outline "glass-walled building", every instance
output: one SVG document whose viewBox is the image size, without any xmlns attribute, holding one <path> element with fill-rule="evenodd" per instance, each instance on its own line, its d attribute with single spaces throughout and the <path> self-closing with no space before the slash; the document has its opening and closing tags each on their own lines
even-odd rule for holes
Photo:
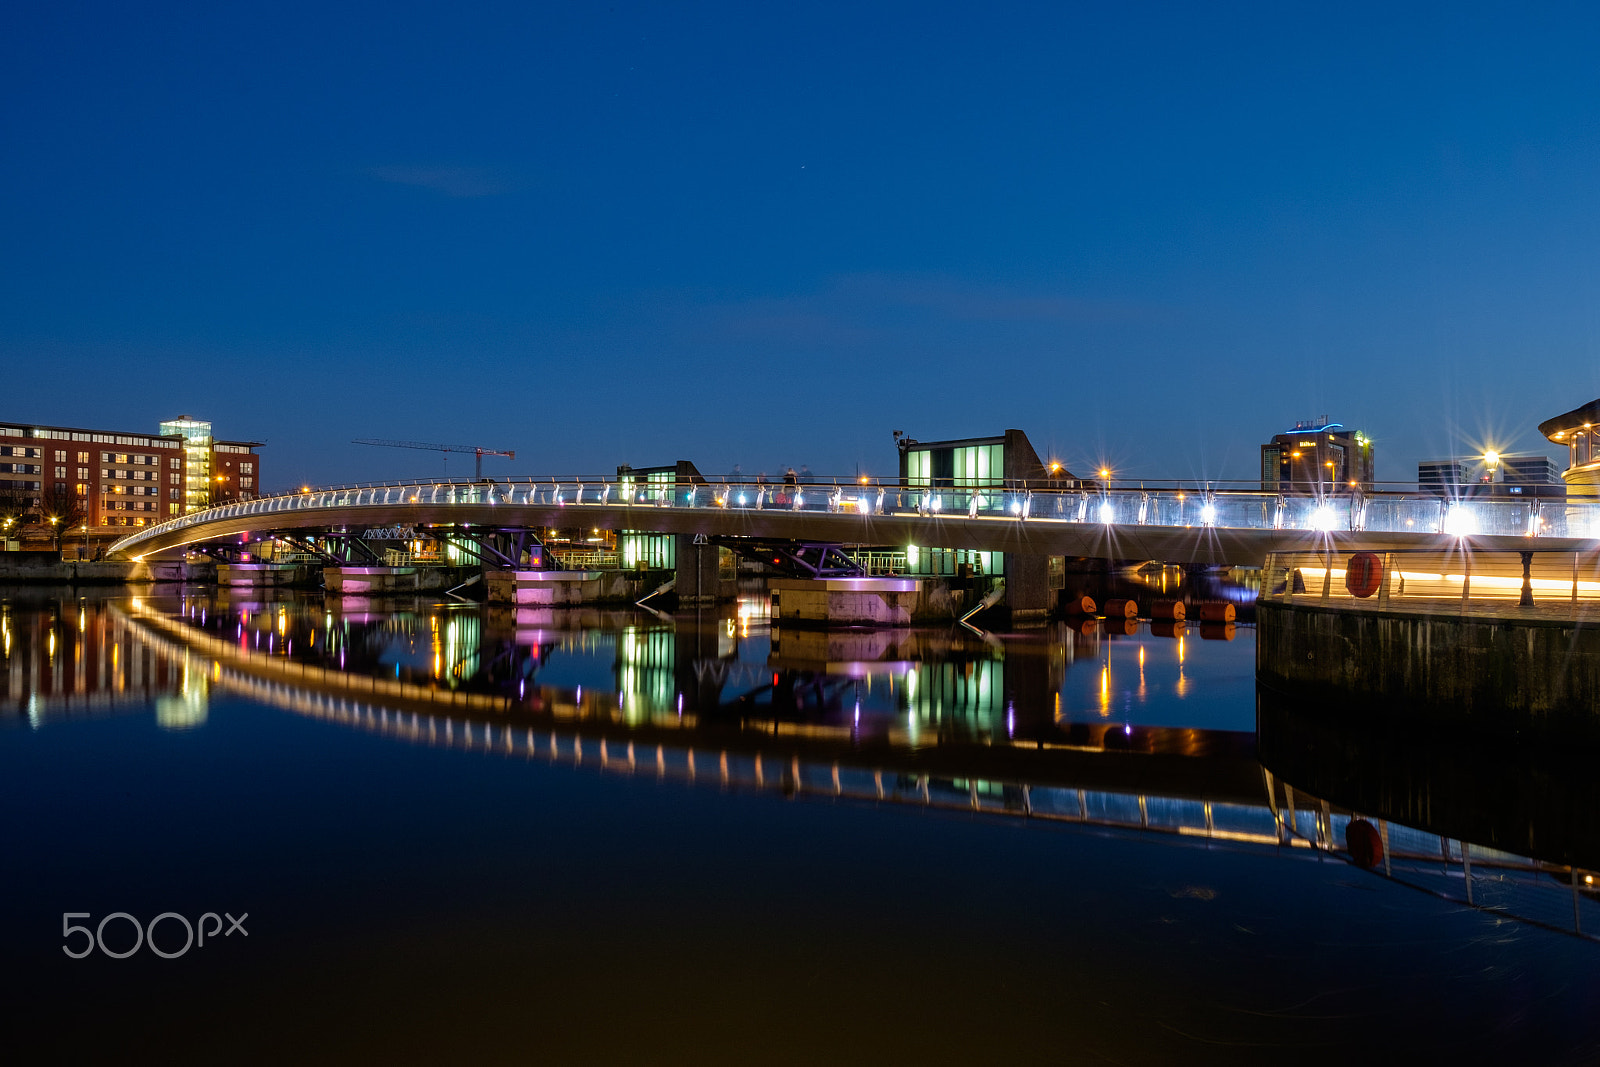
<svg viewBox="0 0 1600 1067">
<path fill-rule="evenodd" d="M 210 484 L 212 433 L 212 423 L 192 419 L 189 415 L 160 422 L 160 432 L 164 435 L 178 435 L 183 437 L 186 469 L 184 509 L 186 513 L 210 507 Z"/>
<path fill-rule="evenodd" d="M 252 499 L 260 495 L 259 456 L 254 451 L 262 442 L 221 441 L 214 438 L 211 423 L 185 415 L 159 423 L 162 435 L 181 437 L 183 442 L 185 477 L 183 512 L 193 512 L 218 504 Z"/>
<path fill-rule="evenodd" d="M 933 511 L 1004 514 L 1022 502 L 1029 490 L 1045 491 L 1083 488 L 1091 484 L 1075 478 L 1059 458 L 1042 459 L 1023 430 L 1011 429 L 998 436 L 923 442 L 897 433 L 901 495 L 925 498 Z M 912 544 L 905 546 L 905 573 L 912 575 L 1005 576 L 1012 608 L 1044 609 L 1049 599 L 1045 573 L 1046 559 L 961 549 L 934 548 Z"/>
</svg>

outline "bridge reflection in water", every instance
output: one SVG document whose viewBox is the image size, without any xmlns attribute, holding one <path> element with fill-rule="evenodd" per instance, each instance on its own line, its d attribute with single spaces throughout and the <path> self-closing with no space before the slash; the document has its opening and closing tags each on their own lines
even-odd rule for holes
<svg viewBox="0 0 1600 1067">
<path fill-rule="evenodd" d="M 1349 722 L 1340 710 L 1292 706 L 1263 690 L 1259 701 L 1260 752 L 1252 732 L 1152 725 L 1102 714 L 1095 690 L 1108 664 L 1154 646 L 1148 634 L 1110 636 L 1091 626 L 999 640 L 956 631 L 881 631 L 862 635 L 770 633 L 753 605 L 705 624 L 599 612 L 522 614 L 424 603 L 381 615 L 336 615 L 314 600 L 238 601 L 205 597 L 166 601 L 57 601 L 40 610 L 5 605 L 0 615 L 6 719 L 41 729 L 60 719 L 151 707 L 166 728 L 203 725 L 210 693 L 228 692 L 295 713 L 411 742 L 789 798 L 899 805 L 1079 827 L 1213 849 L 1272 849 L 1288 856 L 1351 862 L 1346 833 L 1353 818 L 1372 820 L 1385 846 L 1375 873 L 1474 908 L 1588 938 L 1600 929 L 1594 896 L 1600 841 L 1588 819 L 1599 798 L 1572 756 L 1480 750 L 1465 742 L 1398 735 Z M 539 685 L 563 660 L 590 669 L 588 685 Z"/>
</svg>

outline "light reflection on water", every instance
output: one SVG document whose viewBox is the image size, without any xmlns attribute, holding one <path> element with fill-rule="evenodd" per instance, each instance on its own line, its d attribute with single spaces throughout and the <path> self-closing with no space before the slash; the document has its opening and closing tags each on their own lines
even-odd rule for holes
<svg viewBox="0 0 1600 1067">
<path fill-rule="evenodd" d="M 390 739 L 471 755 L 736 793 L 948 813 L 1117 834 L 1152 843 L 1345 860 L 1345 830 L 1358 812 L 1380 821 L 1388 848 L 1381 871 L 1395 885 L 1414 886 L 1504 919 L 1586 936 L 1600 928 L 1581 863 L 1595 863 L 1584 833 L 1544 836 L 1546 863 L 1507 848 L 1493 819 L 1453 823 L 1448 798 L 1425 784 L 1436 769 L 1413 769 L 1428 802 L 1405 810 L 1433 814 L 1404 823 L 1382 807 L 1395 782 L 1347 792 L 1339 783 L 1362 776 L 1361 738 L 1311 736 L 1289 708 L 1272 710 L 1275 774 L 1256 760 L 1252 629 L 1241 625 L 1226 633 L 1088 621 L 999 636 L 954 629 L 825 632 L 774 628 L 757 603 L 673 619 L 637 612 L 514 610 L 427 601 L 399 602 L 390 610 L 342 610 L 336 600 L 290 595 L 255 599 L 205 595 L 5 604 L 0 617 L 6 719 L 44 732 L 79 719 L 149 713 L 164 732 L 209 731 L 218 702 L 239 700 Z M 1347 756 L 1337 768 L 1317 760 L 1337 742 Z"/>
</svg>

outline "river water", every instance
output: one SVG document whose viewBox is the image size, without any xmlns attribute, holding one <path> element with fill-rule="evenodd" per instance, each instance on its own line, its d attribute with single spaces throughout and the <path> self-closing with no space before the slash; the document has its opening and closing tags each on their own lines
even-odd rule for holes
<svg viewBox="0 0 1600 1067">
<path fill-rule="evenodd" d="M 5 845 L 4 1002 L 19 1060 L 711 1062 L 1343 1062 L 1367 1057 L 1588 1063 L 1600 1058 L 1600 905 L 1593 892 L 1598 804 L 1587 757 L 1400 730 L 1352 709 L 1298 709 L 1256 689 L 1253 627 L 1083 623 L 996 634 L 958 627 L 825 633 L 772 627 L 759 597 L 696 614 L 512 609 L 430 599 L 359 602 L 312 595 L 155 586 L 138 594 L 0 590 L 0 827 Z M 1353 861 L 1351 819 L 1384 850 Z"/>
</svg>

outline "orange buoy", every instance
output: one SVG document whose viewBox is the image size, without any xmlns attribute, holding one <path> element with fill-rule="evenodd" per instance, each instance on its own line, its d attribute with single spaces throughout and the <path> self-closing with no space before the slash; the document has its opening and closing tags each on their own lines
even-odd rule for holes
<svg viewBox="0 0 1600 1067">
<path fill-rule="evenodd" d="M 1105 602 L 1104 613 L 1107 618 L 1135 618 L 1137 614 L 1137 606 L 1135 601 L 1130 599 L 1112 599 Z"/>
<path fill-rule="evenodd" d="M 1383 848 L 1380 833 L 1367 819 L 1353 818 L 1346 827 L 1346 844 L 1352 860 L 1359 866 L 1368 870 L 1383 861 Z"/>
<path fill-rule="evenodd" d="M 1087 596 L 1076 596 L 1065 599 L 1063 606 L 1066 613 L 1070 615 L 1094 615 L 1096 611 L 1096 605 L 1094 600 Z"/>
<path fill-rule="evenodd" d="M 1157 600 L 1152 604 L 1151 617 L 1156 620 L 1183 621 L 1186 617 L 1186 607 L 1184 602 L 1175 600 Z"/>
<path fill-rule="evenodd" d="M 1197 618 L 1202 622 L 1231 623 L 1236 619 L 1236 610 L 1234 604 L 1227 602 L 1205 602 L 1198 605 Z"/>
<path fill-rule="evenodd" d="M 1358 598 L 1366 598 L 1372 596 L 1380 587 L 1383 577 L 1383 565 L 1379 556 L 1372 552 L 1359 552 L 1351 555 L 1346 568 L 1345 583 L 1349 593 Z"/>
</svg>

